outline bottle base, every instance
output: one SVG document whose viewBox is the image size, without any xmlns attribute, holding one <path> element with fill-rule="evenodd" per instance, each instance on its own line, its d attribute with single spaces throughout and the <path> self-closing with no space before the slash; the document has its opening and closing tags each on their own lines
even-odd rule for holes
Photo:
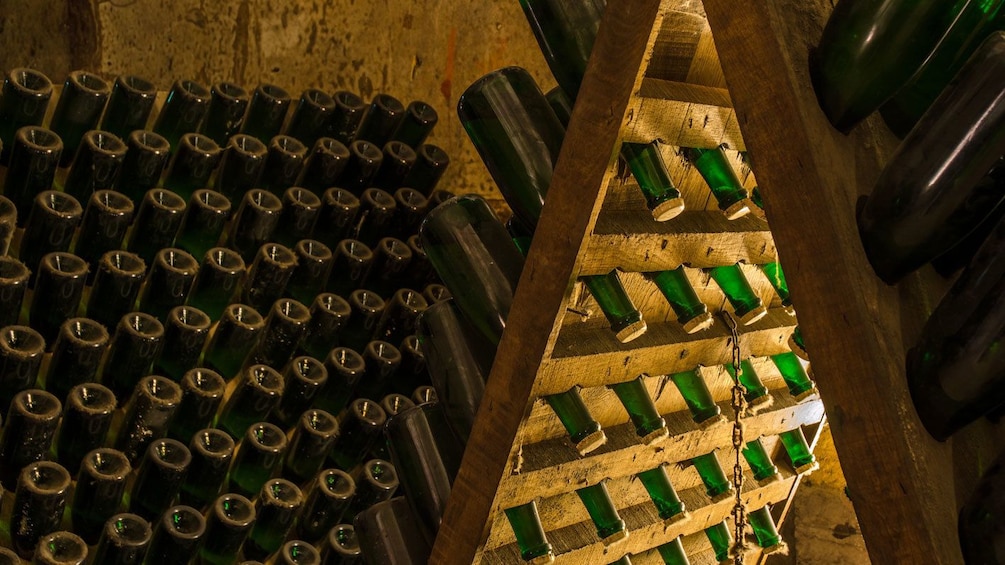
<svg viewBox="0 0 1005 565">
<path fill-rule="evenodd" d="M 647 324 L 643 319 L 630 324 L 627 326 L 616 332 L 616 337 L 620 343 L 627 343 L 637 338 L 645 333 L 647 329 Z"/>
<path fill-rule="evenodd" d="M 683 212 L 685 208 L 685 204 L 683 199 L 678 197 L 659 203 L 651 210 L 654 220 L 658 222 L 663 222 L 675 218 Z"/>
<path fill-rule="evenodd" d="M 592 433 L 575 445 L 577 451 L 582 457 L 606 443 L 607 439 L 606 435 L 603 430 L 599 430 L 596 432 Z"/>
<path fill-rule="evenodd" d="M 767 309 L 762 305 L 747 312 L 747 313 L 740 317 L 740 323 L 745 326 L 753 324 L 763 318 L 767 313 Z"/>
<path fill-rule="evenodd" d="M 555 561 L 555 557 L 554 553 L 550 552 L 549 553 L 536 557 L 525 562 L 531 565 L 544 565 L 552 563 Z"/>
<path fill-rule="evenodd" d="M 727 220 L 736 220 L 750 213 L 750 203 L 748 199 L 744 199 L 734 203 L 725 209 L 723 213 Z"/>
<path fill-rule="evenodd" d="M 692 334 L 710 328 L 714 323 L 714 319 L 711 313 L 707 312 L 700 314 L 683 324 L 684 331 L 688 334 Z"/>
</svg>

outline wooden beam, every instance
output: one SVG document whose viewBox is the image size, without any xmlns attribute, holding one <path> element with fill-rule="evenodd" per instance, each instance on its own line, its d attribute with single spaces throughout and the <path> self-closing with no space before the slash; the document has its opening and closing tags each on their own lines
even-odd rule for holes
<svg viewBox="0 0 1005 565">
<path fill-rule="evenodd" d="M 644 79 L 638 96 L 632 102 L 629 108 L 631 119 L 625 134 L 625 141 L 644 143 L 659 139 L 668 144 L 680 146 L 710 148 L 726 143 L 734 150 L 743 150 L 745 147 L 728 92 L 724 89 L 656 79 Z"/>
</svg>

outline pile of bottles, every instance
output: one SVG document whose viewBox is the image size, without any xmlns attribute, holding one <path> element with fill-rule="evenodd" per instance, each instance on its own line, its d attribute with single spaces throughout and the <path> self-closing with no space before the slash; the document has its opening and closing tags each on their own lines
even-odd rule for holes
<svg viewBox="0 0 1005 565">
<path fill-rule="evenodd" d="M 1005 402 L 1005 357 L 999 349 L 1005 333 L 1005 315 L 1000 298 L 1005 282 L 1005 123 L 1005 2 L 994 0 L 979 2 L 921 3 L 909 1 L 857 2 L 845 0 L 834 9 L 811 61 L 811 73 L 821 108 L 838 130 L 847 131 L 878 108 L 887 124 L 903 141 L 885 167 L 858 218 L 863 248 L 877 275 L 891 285 L 929 262 L 946 277 L 965 269 L 931 315 L 918 341 L 907 354 L 906 369 L 909 388 L 920 420 L 933 437 L 943 441 L 964 426 L 995 411 Z M 991 468 L 960 515 L 961 544 L 968 563 L 1005 563 L 1005 521 L 1001 520 L 1001 462 Z"/>
<path fill-rule="evenodd" d="M 297 101 L 277 85 L 259 85 L 252 93 L 225 81 L 208 88 L 194 81 L 178 80 L 154 117 L 155 86 L 140 77 L 120 76 L 111 84 L 91 72 L 71 72 L 57 98 L 50 122 L 42 123 L 55 89 L 41 72 L 21 68 L 7 73 L 0 100 L 0 156 L 6 168 L 0 207 L 0 405 L 5 407 L 0 453 L 0 482 L 3 492 L 0 562 L 136 564 L 145 563 L 334 563 L 385 562 L 387 520 L 406 520 L 397 486 L 409 492 L 420 517 L 442 492 L 420 486 L 430 465 L 430 445 L 441 445 L 437 481 L 456 473 L 462 448 L 436 400 L 418 331 L 420 313 L 449 299 L 418 239 L 419 224 L 436 204 L 453 196 L 436 186 L 450 160 L 442 149 L 425 141 L 438 120 L 434 108 L 418 100 L 406 106 L 388 94 L 377 94 L 369 105 L 352 93 L 307 89 Z M 425 544 L 435 534 L 418 528 Z"/>
</svg>

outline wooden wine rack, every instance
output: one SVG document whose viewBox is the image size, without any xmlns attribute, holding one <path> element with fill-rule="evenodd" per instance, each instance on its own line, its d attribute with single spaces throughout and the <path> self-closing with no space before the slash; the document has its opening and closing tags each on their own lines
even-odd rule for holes
<svg viewBox="0 0 1005 565">
<path fill-rule="evenodd" d="M 636 564 L 661 562 L 654 548 L 682 534 L 693 564 L 715 562 L 702 530 L 729 517 L 733 501 L 710 502 L 689 459 L 715 450 L 728 475 L 732 470 L 731 426 L 726 423 L 700 430 L 666 375 L 702 366 L 702 374 L 724 415 L 733 416 L 729 402 L 732 380 L 720 365 L 731 361 L 732 335 L 721 317 L 711 329 L 690 336 L 683 331 L 659 291 L 637 273 L 685 266 L 700 297 L 716 314 L 727 309 L 723 295 L 699 268 L 745 262 L 744 271 L 770 311 L 763 320 L 738 330 L 742 354 L 755 357 L 755 367 L 775 398 L 772 407 L 745 420 L 748 441 L 762 435 L 782 474 L 781 480 L 758 486 L 748 469 L 742 496 L 752 510 L 774 503 L 776 519 L 780 519 L 799 480 L 780 451 L 776 435 L 801 425 L 817 432 L 824 415 L 822 402 L 814 396 L 797 404 L 767 356 L 784 352 L 797 319 L 784 312 L 766 278 L 753 266 L 776 260 L 774 241 L 765 221 L 752 215 L 733 222 L 723 219 L 700 176 L 673 153 L 676 146 L 712 148 L 727 143 L 750 188 L 755 180 L 741 165 L 736 152 L 745 148 L 701 3 L 696 0 L 621 0 L 609 3 L 567 133 L 545 207 L 467 449 L 433 551 L 431 563 L 520 563 L 519 551 L 503 510 L 536 499 L 558 563 L 610 563 L 629 553 Z M 648 142 L 662 139 L 665 157 L 689 211 L 665 224 L 652 221 L 638 188 L 618 166 L 618 151 L 622 140 Z M 606 273 L 615 268 L 623 269 L 626 288 L 650 325 L 647 334 L 627 344 L 618 343 L 592 299 L 576 280 L 582 275 Z M 608 433 L 607 445 L 581 458 L 542 397 L 579 384 L 587 407 Z M 641 374 L 651 375 L 645 380 L 670 431 L 670 438 L 654 445 L 642 445 L 616 396 L 604 386 L 633 379 Z M 574 491 L 606 479 L 613 500 L 631 533 L 627 540 L 605 548 Z M 669 462 L 671 480 L 688 507 L 691 519 L 665 526 L 635 474 Z"/>
</svg>

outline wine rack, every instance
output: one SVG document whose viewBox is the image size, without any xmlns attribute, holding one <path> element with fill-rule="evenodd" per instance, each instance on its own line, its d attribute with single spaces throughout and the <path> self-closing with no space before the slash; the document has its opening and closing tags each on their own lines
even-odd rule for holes
<svg viewBox="0 0 1005 565">
<path fill-rule="evenodd" d="M 702 4 L 695 0 L 622 0 L 608 5 L 535 236 L 471 437 L 434 547 L 431 563 L 520 563 L 519 550 L 502 510 L 535 500 L 558 563 L 609 563 L 630 554 L 634 563 L 660 563 L 655 547 L 681 536 L 693 563 L 715 562 L 702 530 L 730 517 L 733 499 L 711 503 L 688 460 L 715 450 L 726 470 L 732 469 L 731 425 L 723 423 L 701 430 L 665 375 L 702 366 L 702 375 L 724 415 L 732 418 L 730 378 L 721 365 L 731 361 L 733 336 L 720 316 L 710 329 L 688 336 L 677 323 L 658 290 L 637 273 L 689 266 L 688 275 L 702 300 L 717 314 L 727 309 L 722 293 L 699 268 L 745 262 L 744 271 L 770 312 L 762 320 L 738 330 L 742 355 L 751 357 L 775 401 L 770 408 L 745 419 L 748 442 L 762 434 L 781 471 L 781 479 L 759 486 L 747 468 L 742 496 L 751 511 L 771 503 L 779 520 L 800 478 L 785 460 L 776 435 L 802 425 L 817 432 L 824 417 L 823 404 L 816 395 L 797 403 L 766 356 L 784 353 L 797 319 L 784 311 L 764 276 L 753 266 L 777 260 L 773 237 L 764 218 L 751 216 L 728 222 L 715 206 L 699 174 L 674 154 L 677 146 L 712 148 L 727 144 L 750 189 L 755 182 L 735 152 L 746 148 L 723 78 Z M 648 142 L 661 139 L 665 158 L 689 211 L 663 224 L 652 221 L 636 186 L 617 164 L 621 141 Z M 603 274 L 619 267 L 627 290 L 648 322 L 648 333 L 626 344 L 618 343 L 592 299 L 576 280 L 582 275 Z M 576 452 L 542 396 L 563 391 L 580 384 L 584 400 L 609 437 L 606 445 L 582 457 Z M 661 443 L 643 445 L 609 385 L 633 379 L 647 373 L 649 391 L 667 422 L 670 437 Z M 574 491 L 606 480 L 614 502 L 631 533 L 625 541 L 605 547 Z M 691 519 L 664 525 L 635 474 L 668 462 L 671 480 L 687 506 Z"/>
</svg>

